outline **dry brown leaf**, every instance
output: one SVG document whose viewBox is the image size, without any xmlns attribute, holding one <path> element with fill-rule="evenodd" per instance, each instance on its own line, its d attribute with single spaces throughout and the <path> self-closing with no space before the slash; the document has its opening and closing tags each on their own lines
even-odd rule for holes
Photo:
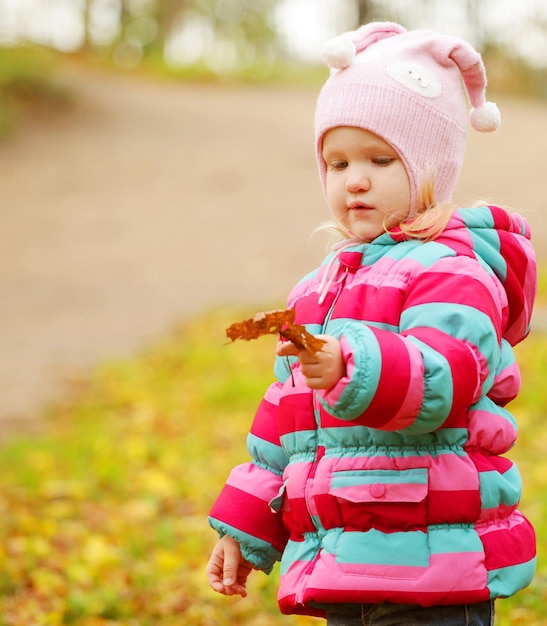
<svg viewBox="0 0 547 626">
<path fill-rule="evenodd" d="M 302 324 L 294 324 L 294 309 L 279 310 L 257 313 L 254 318 L 231 324 L 226 330 L 227 337 L 233 341 L 237 339 L 252 340 L 266 334 L 277 334 L 290 341 L 300 350 L 307 350 L 311 355 L 321 350 L 326 341 L 309 333 Z"/>
</svg>

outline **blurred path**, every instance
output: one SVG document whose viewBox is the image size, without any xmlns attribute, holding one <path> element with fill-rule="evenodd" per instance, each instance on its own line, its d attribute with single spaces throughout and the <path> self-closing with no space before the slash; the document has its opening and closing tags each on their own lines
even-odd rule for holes
<svg viewBox="0 0 547 626">
<path fill-rule="evenodd" d="M 102 359 L 129 354 L 155 339 L 181 319 L 218 305 L 239 304 L 254 309 L 279 304 L 292 284 L 323 256 L 325 237 L 307 238 L 317 224 L 328 217 L 315 169 L 312 129 L 315 89 L 266 87 L 226 88 L 166 84 L 78 70 L 67 75 L 77 94 L 77 104 L 71 112 L 48 122 L 32 122 L 0 146 L 0 418 L 5 422 L 34 414 L 39 406 L 60 396 L 66 382 Z M 495 136 L 473 136 L 459 191 L 460 199 L 487 198 L 525 210 L 534 227 L 538 252 L 545 253 L 544 139 L 547 135 L 546 107 L 534 104 L 502 103 L 503 130 Z"/>
</svg>

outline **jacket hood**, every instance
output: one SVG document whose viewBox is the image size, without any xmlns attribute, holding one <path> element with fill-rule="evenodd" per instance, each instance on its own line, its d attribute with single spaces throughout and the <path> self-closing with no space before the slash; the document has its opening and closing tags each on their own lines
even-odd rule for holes
<svg viewBox="0 0 547 626">
<path fill-rule="evenodd" d="M 503 338 L 513 346 L 523 340 L 530 331 L 532 311 L 537 289 L 537 273 L 535 253 L 531 243 L 531 232 L 527 220 L 518 213 L 511 213 L 501 207 L 485 206 L 456 209 L 442 233 L 432 243 L 445 245 L 459 255 L 475 258 L 487 272 L 497 277 L 505 291 L 507 304 L 503 312 Z M 333 249 L 333 254 L 328 258 L 320 288 L 320 304 L 334 281 L 339 280 L 339 271 L 342 266 L 353 272 L 361 263 L 366 249 L 369 257 L 375 257 L 375 248 L 381 257 L 384 246 L 392 246 L 408 238 L 397 228 L 392 231 L 382 234 L 369 245 L 355 238 L 339 242 Z"/>
<path fill-rule="evenodd" d="M 537 288 L 537 273 L 535 255 L 531 242 L 531 234 L 529 225 L 526 219 L 517 213 L 511 213 L 497 206 L 481 206 L 483 207 L 459 209 L 455 211 L 446 228 L 436 240 L 454 249 L 456 253 L 464 255 L 474 255 L 481 265 L 498 278 L 504 288 L 507 298 L 507 305 L 503 321 L 503 337 L 513 346 L 526 337 L 530 329 L 532 310 Z"/>
</svg>

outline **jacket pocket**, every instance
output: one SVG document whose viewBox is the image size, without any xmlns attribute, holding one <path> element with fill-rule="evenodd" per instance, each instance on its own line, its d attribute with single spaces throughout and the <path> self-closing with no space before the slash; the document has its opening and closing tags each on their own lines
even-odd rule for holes
<svg viewBox="0 0 547 626">
<path fill-rule="evenodd" d="M 423 529 L 427 524 L 428 474 L 427 468 L 414 468 L 406 470 L 384 469 L 365 470 L 356 469 L 333 471 L 328 495 L 336 499 L 340 512 L 343 527 L 359 530 L 378 529 L 383 531 Z"/>
</svg>

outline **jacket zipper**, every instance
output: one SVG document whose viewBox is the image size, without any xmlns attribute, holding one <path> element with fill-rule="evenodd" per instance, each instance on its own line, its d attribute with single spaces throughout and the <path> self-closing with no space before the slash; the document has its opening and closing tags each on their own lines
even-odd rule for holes
<svg viewBox="0 0 547 626">
<path fill-rule="evenodd" d="M 325 452 L 325 447 L 318 445 L 316 451 L 315 459 L 311 466 L 307 479 L 304 497 L 306 505 L 307 512 L 316 530 L 320 530 L 316 515 L 314 514 L 310 503 L 312 495 L 314 477 L 318 464 Z M 322 332 L 324 332 L 333 312 L 335 306 L 345 285 L 349 273 L 349 269 L 346 265 L 344 268 L 344 274 L 339 284 L 337 292 L 333 301 L 326 315 L 322 325 Z M 313 405 L 319 441 L 320 425 L 320 410 L 316 392 L 314 389 L 313 394 Z M 303 581 L 295 595 L 296 604 L 303 604 L 303 597 L 306 586 L 306 581 Z M 312 562 L 311 560 L 306 569 L 305 575 L 311 573 L 320 554 L 320 549 Z"/>
</svg>

